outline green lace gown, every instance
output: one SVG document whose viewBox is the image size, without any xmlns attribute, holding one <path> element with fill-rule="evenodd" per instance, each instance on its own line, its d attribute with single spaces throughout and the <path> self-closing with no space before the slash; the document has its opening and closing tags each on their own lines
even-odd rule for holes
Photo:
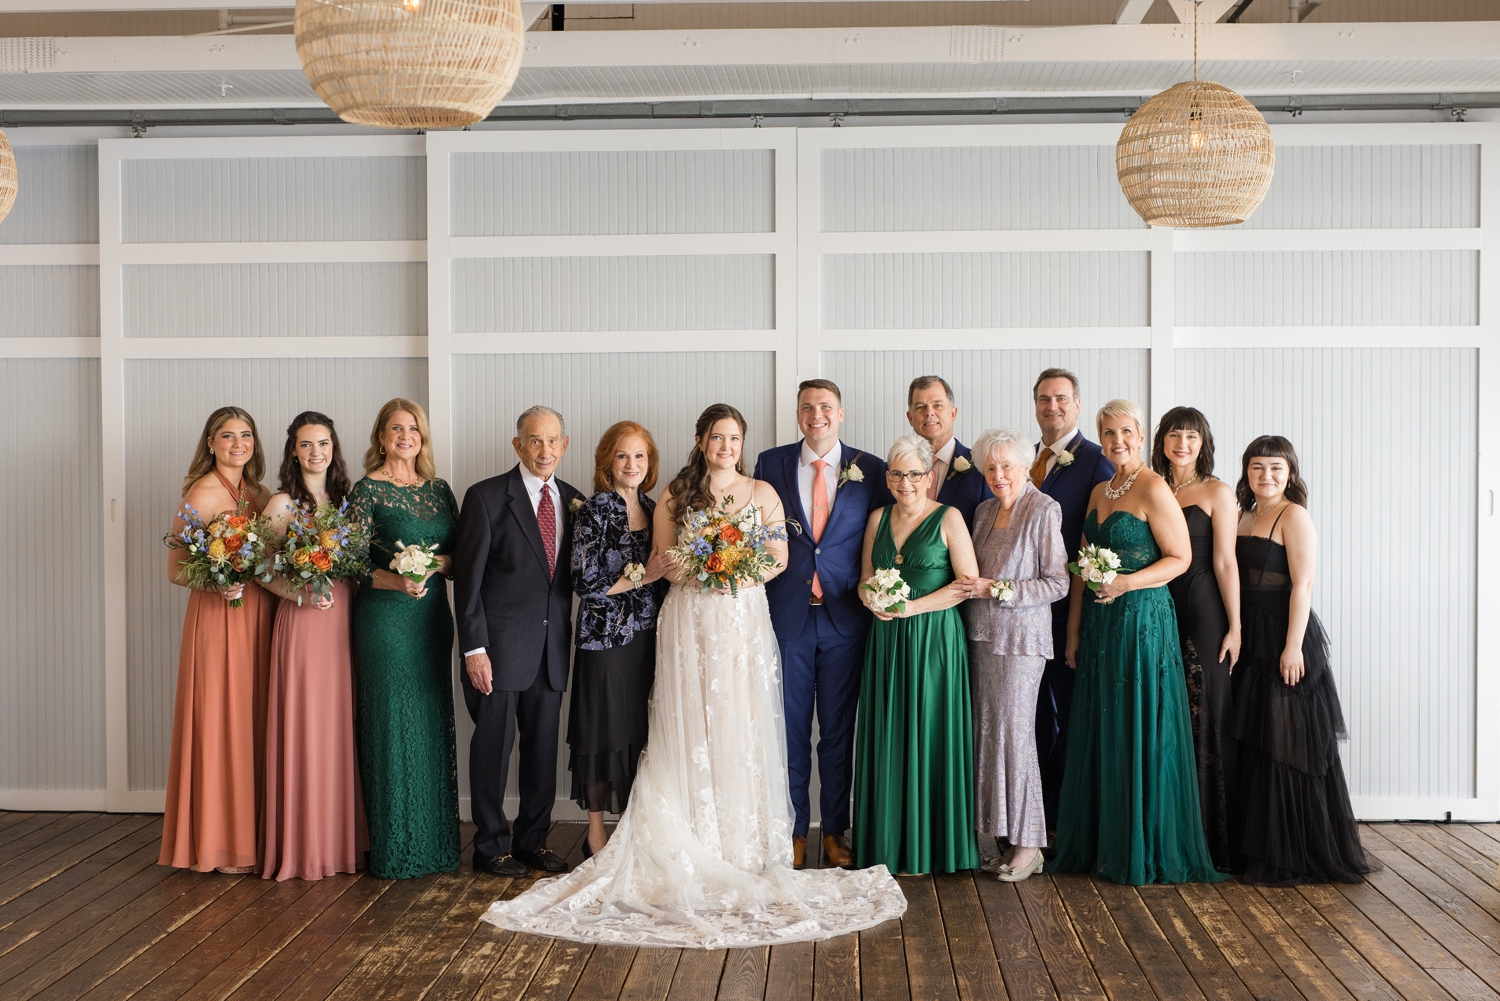
<svg viewBox="0 0 1500 1001">
<path fill-rule="evenodd" d="M 1122 884 L 1217 882 L 1228 878 L 1215 869 L 1203 832 L 1189 708 L 1173 601 L 1166 586 L 1129 592 L 1109 603 L 1099 603 L 1091 592 L 1085 591 L 1063 784 L 1061 791 L 1054 871 L 1087 873 Z M 1084 524 L 1084 543 L 1095 543 L 1119 555 L 1122 571 L 1135 572 L 1162 558 L 1148 524 L 1125 511 L 1115 511 L 1100 525 L 1091 510 Z"/>
<path fill-rule="evenodd" d="M 380 878 L 406 878 L 455 869 L 460 862 L 452 676 L 453 626 L 445 580 L 434 575 L 423 598 L 417 600 L 404 592 L 362 587 L 353 613 L 352 632 L 357 681 L 356 727 L 360 769 L 371 847 L 369 873 Z M 398 540 L 405 544 L 437 545 L 439 554 L 448 554 L 457 532 L 458 505 L 447 482 L 438 479 L 410 488 L 363 478 L 350 494 L 351 507 L 371 525 L 370 564 L 373 569 L 388 569 Z"/>
<path fill-rule="evenodd" d="M 980 862 L 975 831 L 975 796 L 969 672 L 965 629 L 957 607 L 889 621 L 874 620 L 866 644 L 856 734 L 854 848 L 860 868 L 883 864 L 894 873 L 950 872 L 977 868 Z M 911 532 L 898 555 L 890 530 L 890 507 L 883 512 L 872 550 L 872 563 L 877 570 L 898 566 L 914 600 L 948 585 L 955 577 L 940 529 L 946 507 L 939 507 Z"/>
</svg>

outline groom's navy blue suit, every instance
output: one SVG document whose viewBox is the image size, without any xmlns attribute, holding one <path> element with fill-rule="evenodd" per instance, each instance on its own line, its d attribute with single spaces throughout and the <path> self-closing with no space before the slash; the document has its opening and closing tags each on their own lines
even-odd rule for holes
<svg viewBox="0 0 1500 1001">
<path fill-rule="evenodd" d="M 1065 596 L 1052 604 L 1054 657 L 1047 661 L 1039 691 L 1035 725 L 1047 827 L 1054 829 L 1057 825 L 1058 806 L 1063 774 L 1075 671 L 1066 664 L 1065 653 L 1070 598 Z M 1059 503 L 1062 513 L 1062 539 L 1070 560 L 1077 557 L 1092 490 L 1097 483 L 1108 480 L 1114 475 L 1115 467 L 1103 454 L 1099 445 L 1088 440 L 1079 431 L 1068 449 L 1074 456 L 1073 462 L 1066 466 L 1055 462 L 1040 489 Z"/>
<path fill-rule="evenodd" d="M 781 656 L 788 748 L 790 792 L 795 815 L 794 834 L 806 836 L 810 818 L 809 787 L 812 763 L 811 728 L 815 710 L 820 732 L 818 748 L 821 820 L 824 834 L 841 834 L 849 828 L 854 727 L 865 641 L 871 617 L 858 596 L 865 525 L 872 511 L 891 502 L 885 483 L 885 462 L 841 443 L 841 469 L 824 475 L 836 475 L 852 463 L 863 473 L 863 481 L 847 480 L 836 489 L 834 503 L 819 542 L 813 542 L 811 512 L 803 509 L 798 478 L 802 441 L 761 452 L 753 476 L 769 483 L 779 494 L 787 515 L 802 527 L 789 533 L 787 569 L 765 586 Z M 817 572 L 823 594 L 823 604 L 811 605 L 813 571 Z"/>
</svg>

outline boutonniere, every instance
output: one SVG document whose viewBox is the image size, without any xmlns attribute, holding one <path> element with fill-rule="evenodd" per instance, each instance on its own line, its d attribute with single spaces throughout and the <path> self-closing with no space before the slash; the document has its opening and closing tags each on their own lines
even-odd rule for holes
<svg viewBox="0 0 1500 1001">
<path fill-rule="evenodd" d="M 1075 454 L 1070 450 L 1065 450 L 1057 455 L 1055 461 L 1055 465 L 1059 467 L 1066 467 L 1071 465 L 1075 460 Z"/>
<path fill-rule="evenodd" d="M 568 502 L 568 512 L 571 517 L 575 516 L 584 505 L 584 499 L 576 497 Z"/>
<path fill-rule="evenodd" d="M 863 482 L 865 477 L 862 471 L 855 463 L 860 453 L 856 453 L 840 471 L 835 489 L 841 489 L 847 482 Z"/>
<path fill-rule="evenodd" d="M 963 456 L 956 456 L 952 463 L 948 475 L 945 479 L 952 479 L 954 475 L 969 472 L 973 467 L 971 461 L 967 458 Z"/>
</svg>

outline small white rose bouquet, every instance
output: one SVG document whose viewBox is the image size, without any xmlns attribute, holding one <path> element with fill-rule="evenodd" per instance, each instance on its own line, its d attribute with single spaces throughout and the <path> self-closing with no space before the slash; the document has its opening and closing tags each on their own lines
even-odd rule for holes
<svg viewBox="0 0 1500 1001">
<path fill-rule="evenodd" d="M 899 614 L 905 611 L 906 602 L 910 595 L 910 587 L 902 578 L 899 570 L 894 568 L 876 570 L 872 576 L 861 584 L 862 589 L 871 593 L 871 604 L 879 611 L 895 614 Z"/>
<path fill-rule="evenodd" d="M 1119 557 L 1108 549 L 1091 544 L 1080 550 L 1077 561 L 1068 564 L 1069 572 L 1081 578 L 1088 589 L 1096 592 L 1103 586 L 1116 578 L 1120 562 Z M 1114 598 L 1099 599 L 1100 604 L 1111 602 Z"/>
<path fill-rule="evenodd" d="M 419 582 L 424 580 L 437 563 L 436 545 L 422 546 L 418 544 L 406 545 L 397 539 L 397 550 L 389 565 L 391 570 L 408 579 Z"/>
<path fill-rule="evenodd" d="M 1015 581 L 1006 579 L 992 581 L 989 587 L 989 594 L 992 599 L 1004 602 L 1013 600 L 1016 595 Z"/>
</svg>

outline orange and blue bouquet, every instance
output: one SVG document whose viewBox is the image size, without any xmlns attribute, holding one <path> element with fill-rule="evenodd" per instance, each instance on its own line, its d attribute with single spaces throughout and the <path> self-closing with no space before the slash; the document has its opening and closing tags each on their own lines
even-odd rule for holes
<svg viewBox="0 0 1500 1001">
<path fill-rule="evenodd" d="M 181 530 L 167 535 L 163 540 L 169 548 L 185 550 L 187 555 L 180 562 L 179 579 L 190 587 L 200 590 L 225 589 L 257 580 L 270 581 L 274 568 L 274 559 L 266 554 L 264 518 L 247 513 L 248 502 L 242 501 L 235 512 L 222 513 L 205 522 L 199 513 L 186 503 L 178 514 L 185 524 Z M 232 608 L 240 608 L 243 602 L 242 598 L 229 602 Z"/>
<path fill-rule="evenodd" d="M 728 507 L 734 498 L 726 497 L 719 511 L 690 510 L 685 522 L 682 542 L 666 551 L 684 571 L 686 579 L 699 581 L 701 594 L 724 588 L 737 597 L 739 587 L 750 582 L 763 583 L 766 574 L 776 566 L 776 557 L 769 551 L 768 543 L 787 540 L 787 523 L 765 525 L 759 509 L 753 503 L 737 513 L 729 514 Z"/>
<path fill-rule="evenodd" d="M 298 507 L 288 526 L 286 538 L 276 557 L 276 568 L 297 592 L 297 601 L 300 607 L 303 590 L 319 597 L 331 597 L 334 582 L 341 579 L 360 577 L 368 573 L 367 559 L 368 532 L 364 523 L 350 514 L 348 501 L 338 506 L 324 505 L 314 510 Z"/>
</svg>

